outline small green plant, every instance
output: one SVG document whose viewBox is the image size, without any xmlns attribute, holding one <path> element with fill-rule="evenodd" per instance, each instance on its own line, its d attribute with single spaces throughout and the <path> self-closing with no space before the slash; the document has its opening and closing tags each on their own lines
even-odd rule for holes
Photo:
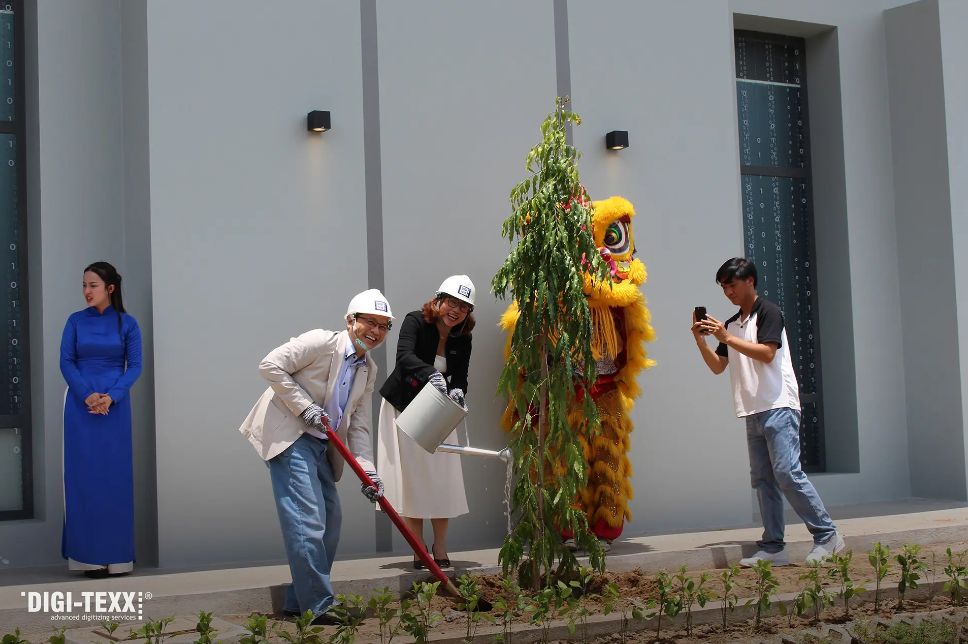
<svg viewBox="0 0 968 644">
<path fill-rule="evenodd" d="M 936 591 L 935 588 L 935 583 L 937 576 L 937 554 L 933 549 L 929 551 L 931 562 L 930 567 L 926 566 L 926 578 L 929 585 L 928 587 L 929 599 L 933 599 Z"/>
<path fill-rule="evenodd" d="M 403 630 L 414 638 L 416 644 L 425 644 L 428 640 L 430 631 L 443 617 L 440 613 L 432 609 L 432 601 L 437 592 L 440 582 L 428 583 L 415 583 L 413 587 L 414 600 L 405 611 L 402 605 L 399 613 Z"/>
<path fill-rule="evenodd" d="M 675 594 L 672 582 L 666 573 L 658 573 L 657 577 L 659 594 L 655 614 L 657 618 L 657 623 L 656 638 L 659 639 L 661 631 L 661 622 L 663 613 L 672 620 L 678 615 L 682 608 L 681 600 L 679 596 Z"/>
<path fill-rule="evenodd" d="M 356 638 L 356 634 L 365 616 L 364 597 L 351 594 L 337 594 L 336 602 L 330 610 L 339 621 L 335 634 L 328 640 L 329 644 L 353 644 Z"/>
<path fill-rule="evenodd" d="M 198 615 L 198 620 L 195 631 L 199 633 L 199 637 L 193 644 L 215 644 L 215 638 L 218 630 L 212 629 L 211 624 L 213 617 L 213 612 L 208 612 L 200 611 Z"/>
<path fill-rule="evenodd" d="M 835 599 L 827 590 L 823 583 L 821 561 L 809 565 L 810 570 L 798 578 L 806 583 L 794 600 L 793 606 L 795 615 L 802 616 L 812 609 L 815 623 L 820 621 L 823 611 L 833 605 Z"/>
<path fill-rule="evenodd" d="M 530 622 L 539 628 L 541 644 L 547 644 L 551 621 L 556 617 L 558 609 L 564 604 L 556 587 L 545 587 L 532 597 L 527 597 L 527 611 L 531 613 Z"/>
<path fill-rule="evenodd" d="M 401 628 L 399 619 L 393 627 L 390 626 L 391 622 L 397 615 L 397 609 L 390 607 L 394 600 L 394 596 L 388 587 L 384 587 L 382 590 L 374 592 L 370 597 L 366 605 L 367 611 L 373 614 L 377 618 L 379 629 L 380 640 L 381 644 L 389 644 L 396 635 L 400 632 Z M 408 600 L 403 600 L 409 605 Z"/>
<path fill-rule="evenodd" d="M 259 614 L 253 614 L 248 617 L 246 628 L 250 633 L 239 639 L 239 644 L 259 644 L 266 641 L 267 637 L 267 616 Z"/>
<path fill-rule="evenodd" d="M 110 620 L 106 620 L 101 622 L 102 627 L 109 635 L 113 637 L 114 632 L 118 629 L 121 623 Z"/>
<path fill-rule="evenodd" d="M 481 619 L 493 623 L 494 619 L 489 615 L 480 611 L 480 589 L 477 580 L 469 575 L 465 574 L 457 579 L 459 593 L 461 594 L 462 600 L 458 605 L 458 610 L 463 610 L 467 621 L 466 628 L 466 640 L 469 644 L 476 634 Z"/>
<path fill-rule="evenodd" d="M 717 597 L 714 593 L 704 587 L 711 577 L 706 573 L 701 573 L 698 585 L 693 577 L 685 575 L 688 568 L 684 565 L 678 568 L 679 572 L 674 578 L 679 582 L 677 591 L 680 608 L 685 611 L 685 627 L 687 636 L 692 636 L 692 606 L 697 603 L 702 607 L 711 599 Z"/>
<path fill-rule="evenodd" d="M 914 544 L 905 544 L 903 548 L 902 553 L 895 556 L 895 561 L 899 564 L 900 570 L 900 578 L 898 586 L 898 600 L 897 611 L 903 610 L 904 601 L 907 590 L 919 588 L 917 583 L 920 579 L 920 573 L 924 571 L 925 565 L 920 559 L 920 554 L 921 546 Z"/>
<path fill-rule="evenodd" d="M 734 611 L 739 598 L 735 590 L 738 586 L 735 578 L 740 572 L 739 566 L 733 565 L 729 569 L 722 572 L 720 576 L 723 589 L 722 600 L 723 598 L 723 604 L 721 608 L 722 626 L 724 630 L 728 627 L 728 614 Z"/>
<path fill-rule="evenodd" d="M 143 627 L 132 635 L 136 638 L 143 638 L 146 644 L 161 644 L 167 636 L 165 631 L 175 618 L 173 614 L 171 617 L 165 618 L 157 621 L 147 618 Z"/>
<path fill-rule="evenodd" d="M 892 566 L 889 562 L 890 558 L 890 548 L 877 542 L 872 551 L 868 553 L 868 558 L 871 565 L 875 571 L 875 584 L 874 611 L 877 612 L 879 608 L 879 598 L 881 582 L 886 576 Z"/>
<path fill-rule="evenodd" d="M 613 612 L 620 612 L 622 616 L 621 628 L 620 632 L 621 644 L 627 644 L 630 624 L 630 619 L 641 620 L 646 618 L 642 608 L 648 609 L 655 605 L 655 599 L 651 600 L 643 607 L 630 598 L 622 596 L 617 584 L 611 583 L 606 587 L 602 613 L 607 616 Z"/>
<path fill-rule="evenodd" d="M 844 555 L 832 554 L 829 558 L 833 565 L 827 575 L 828 578 L 840 584 L 840 591 L 837 596 L 844 600 L 845 615 L 848 620 L 850 617 L 849 602 L 852 597 L 865 590 L 865 584 L 863 583 L 855 587 L 854 583 L 850 576 L 849 568 L 852 560 L 852 550 L 848 550 Z"/>
<path fill-rule="evenodd" d="M 2 644 L 30 644 L 30 642 L 23 638 L 20 630 L 17 627 L 13 633 L 4 635 L 2 639 Z"/>
<path fill-rule="evenodd" d="M 495 600 L 493 607 L 501 619 L 502 631 L 495 638 L 499 644 L 512 644 L 512 633 L 514 617 L 518 614 L 524 614 L 527 610 L 527 600 L 523 593 L 521 588 L 511 575 L 501 578 L 500 584 L 504 594 Z"/>
<path fill-rule="evenodd" d="M 780 582 L 773 572 L 771 562 L 766 560 L 757 560 L 752 567 L 757 578 L 752 589 L 755 593 L 754 597 L 747 600 L 745 607 L 755 606 L 754 628 L 759 629 L 761 625 L 762 615 L 772 607 L 772 600 L 775 595 L 775 591 Z"/>
<path fill-rule="evenodd" d="M 319 626 L 313 626 L 312 623 L 314 616 L 312 610 L 307 610 L 299 617 L 295 618 L 294 623 L 296 630 L 295 635 L 278 627 L 274 633 L 291 644 L 321 644 L 321 636 L 323 632 L 323 627 Z"/>
<path fill-rule="evenodd" d="M 950 644 L 959 641 L 956 625 L 950 621 L 942 620 L 925 620 L 916 625 L 905 623 L 896 624 L 884 629 L 878 629 L 866 622 L 858 622 L 854 627 L 855 640 L 867 644 Z"/>
<path fill-rule="evenodd" d="M 569 632 L 574 634 L 579 626 L 581 627 L 581 640 L 583 644 L 587 644 L 588 640 L 587 620 L 589 616 L 593 614 L 589 607 L 589 603 L 600 599 L 600 595 L 588 593 L 589 584 L 595 575 L 591 568 L 581 567 L 578 571 L 578 579 L 572 579 L 567 586 L 559 580 L 559 592 L 564 600 L 564 608 L 562 613 L 567 615 Z M 578 598 L 574 597 L 575 592 L 579 593 Z"/>
<path fill-rule="evenodd" d="M 966 578 L 968 575 L 968 568 L 964 564 L 964 559 L 968 551 L 953 552 L 949 546 L 946 551 L 948 565 L 942 570 L 949 580 L 945 582 L 943 588 L 944 592 L 950 593 L 952 603 L 961 604 L 964 598 L 964 592 L 968 585 Z"/>
<path fill-rule="evenodd" d="M 55 630 L 53 635 L 51 635 L 48 641 L 49 644 L 65 644 L 66 639 L 65 635 L 66 627 L 62 627 Z"/>
</svg>

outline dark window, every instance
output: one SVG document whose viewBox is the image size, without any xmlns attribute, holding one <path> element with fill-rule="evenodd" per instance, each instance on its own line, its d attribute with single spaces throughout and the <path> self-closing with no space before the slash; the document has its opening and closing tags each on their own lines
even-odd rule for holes
<svg viewBox="0 0 968 644">
<path fill-rule="evenodd" d="M 0 281 L 0 291 L 5 295 L 1 305 L 5 308 L 4 330 L 0 334 L 3 349 L 0 355 L 0 386 L 4 390 L 0 400 L 0 520 L 29 518 L 33 516 L 32 471 L 30 423 L 27 289 L 25 179 L 25 155 L 23 23 L 22 1 L 0 2 Z"/>
<path fill-rule="evenodd" d="M 746 257 L 755 262 L 759 276 L 758 293 L 778 305 L 784 315 L 790 351 L 799 383 L 802 409 L 801 438 L 801 464 L 806 471 L 824 471 L 825 463 L 819 332 L 805 62 L 805 41 L 800 38 L 745 31 L 735 31 L 736 72 L 745 250 Z"/>
</svg>

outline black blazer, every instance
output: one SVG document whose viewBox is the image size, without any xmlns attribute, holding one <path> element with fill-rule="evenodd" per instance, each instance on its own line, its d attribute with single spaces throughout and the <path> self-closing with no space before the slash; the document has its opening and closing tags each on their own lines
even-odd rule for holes
<svg viewBox="0 0 968 644">
<path fill-rule="evenodd" d="M 436 324 L 425 322 L 421 311 L 414 311 L 407 314 L 401 326 L 397 347 L 395 368 L 381 388 L 379 393 L 399 411 L 403 411 L 421 390 L 435 370 L 433 366 L 440 337 Z M 469 363 L 472 346 L 471 335 L 449 336 L 445 346 L 445 356 L 447 360 L 449 388 L 459 388 L 467 393 Z"/>
</svg>

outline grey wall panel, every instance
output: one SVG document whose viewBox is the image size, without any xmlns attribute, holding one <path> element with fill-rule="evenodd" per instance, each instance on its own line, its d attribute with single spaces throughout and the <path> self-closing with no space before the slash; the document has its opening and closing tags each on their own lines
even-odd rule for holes
<svg viewBox="0 0 968 644">
<path fill-rule="evenodd" d="M 659 365 L 639 376 L 643 392 L 631 415 L 635 426 L 630 457 L 634 470 L 633 520 L 628 533 L 743 523 L 750 521 L 748 464 L 743 424 L 734 418 L 728 375 L 717 378 L 704 365 L 689 328 L 693 307 L 706 306 L 712 316 L 725 321 L 734 311 L 713 280 L 720 263 L 743 252 L 730 18 L 725 6 L 713 11 L 706 2 L 643 3 L 632 1 L 601 4 L 569 3 L 573 105 L 584 121 L 575 130 L 575 143 L 585 153 L 580 165 L 582 180 L 595 200 L 621 194 L 637 208 L 633 229 L 639 259 L 646 265 L 650 277 L 642 289 L 649 302 L 658 339 L 647 348 Z M 620 151 L 605 150 L 604 135 L 610 130 L 629 130 L 630 148 Z M 635 25 L 635 37 L 615 37 L 616 25 Z M 681 37 L 688 24 L 688 43 Z"/>
<path fill-rule="evenodd" d="M 895 0 L 859 3 L 842 3 L 830 0 L 807 3 L 777 3 L 764 0 L 730 0 L 730 9 L 736 13 L 837 28 L 839 50 L 848 244 L 850 255 L 850 290 L 856 373 L 856 395 L 860 473 L 829 473 L 810 477 L 828 505 L 908 497 L 910 493 L 909 477 L 896 474 L 908 471 L 904 360 L 891 338 L 902 337 L 897 259 L 898 249 L 894 212 L 891 131 L 883 11 L 907 3 Z M 882 320 L 885 327 L 872 334 L 858 317 L 859 311 Z M 837 418 L 827 418 L 828 431 L 835 431 Z"/>
<path fill-rule="evenodd" d="M 296 0 L 275 5 L 271 11 L 256 0 L 152 1 L 148 5 L 151 218 L 160 561 L 163 566 L 278 560 L 285 557 L 267 470 L 237 429 L 266 385 L 256 370 L 261 359 L 273 348 L 310 328 L 344 329 L 343 314 L 351 296 L 367 287 L 359 8 L 355 3 Z M 342 554 L 373 551 L 372 506 L 364 500 L 349 471 L 341 485 L 344 509 Z M 333 129 L 323 134 L 306 132 L 306 113 L 314 109 L 331 110 Z"/>
<path fill-rule="evenodd" d="M 147 42 L 147 0 L 129 0 L 120 4 L 122 67 L 124 160 L 125 270 L 124 279 L 126 307 L 137 312 L 142 338 L 143 368 L 142 374 L 131 393 L 138 402 L 132 409 L 135 490 L 136 536 L 136 551 L 140 564 L 157 565 L 157 476 L 155 444 L 155 427 L 152 294 L 151 269 L 149 147 L 149 124 Z"/>
<path fill-rule="evenodd" d="M 501 238 L 501 223 L 509 214 L 508 195 L 515 183 L 527 177 L 523 166 L 529 148 L 540 140 L 539 124 L 554 107 L 556 80 L 552 1 L 520 3 L 509 0 L 484 3 L 454 3 L 441 0 L 378 4 L 379 61 L 385 264 L 387 295 L 399 317 L 429 300 L 445 277 L 452 274 L 468 274 L 479 290 L 468 402 L 471 412 L 468 423 L 473 445 L 490 448 L 505 446 L 508 439 L 498 425 L 504 402 L 493 397 L 503 362 L 504 335 L 495 326 L 506 305 L 489 294 L 489 283 L 510 249 Z M 470 514 L 452 522 L 450 548 L 499 543 L 506 528 L 502 505 L 505 468 L 500 461 L 466 458 L 462 460 Z M 397 331 L 392 331 L 388 346 L 389 364 L 393 368 Z M 397 536 L 397 549 L 406 546 Z"/>
<path fill-rule="evenodd" d="M 119 7 L 116 0 L 52 0 L 31 5 L 37 18 L 26 37 L 36 39 L 36 59 L 31 61 L 36 93 L 30 143 L 33 164 L 31 218 L 31 324 L 34 424 L 35 478 L 43 481 L 36 501 L 38 521 L 0 523 L 0 543 L 12 567 L 64 563 L 60 556 L 63 503 L 61 467 L 63 424 L 63 398 L 66 385 L 59 371 L 59 344 L 67 316 L 86 307 L 80 288 L 83 268 L 92 261 L 107 260 L 125 272 L 123 205 L 123 166 L 121 122 L 120 41 Z M 133 406 L 139 405 L 137 394 L 132 394 Z"/>
<path fill-rule="evenodd" d="M 856 375 L 848 219 L 839 41 L 837 28 L 828 28 L 806 40 L 808 109 L 809 114 L 818 292 L 819 322 L 823 376 L 823 401 L 826 427 L 825 446 L 827 471 L 833 473 L 856 473 L 860 471 L 860 450 L 858 433 Z"/>
<path fill-rule="evenodd" d="M 968 79 L 963 71 L 968 60 L 968 41 L 963 37 L 968 29 L 968 4 L 955 0 L 940 0 L 939 14 L 947 143 L 947 160 L 949 179 L 951 219 L 953 246 L 955 290 L 958 315 L 958 346 L 961 375 L 961 410 L 964 417 L 965 402 L 968 398 L 968 126 L 964 118 L 965 107 L 968 103 Z M 940 342 L 950 349 L 951 345 L 948 338 Z"/>
<path fill-rule="evenodd" d="M 913 496 L 966 500 L 962 391 L 959 358 L 951 209 L 938 0 L 924 0 L 885 12 L 890 95 L 899 277 L 907 403 L 908 443 Z M 925 323 L 929 320 L 931 332 L 925 334 Z"/>
</svg>

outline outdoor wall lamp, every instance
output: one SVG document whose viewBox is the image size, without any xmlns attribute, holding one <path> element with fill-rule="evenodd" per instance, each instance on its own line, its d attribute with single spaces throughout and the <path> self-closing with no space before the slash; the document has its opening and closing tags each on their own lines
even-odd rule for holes
<svg viewBox="0 0 968 644">
<path fill-rule="evenodd" d="M 307 118 L 307 127 L 308 131 L 323 132 L 330 130 L 331 126 L 330 112 L 314 110 L 309 112 Z"/>
<path fill-rule="evenodd" d="M 617 150 L 624 149 L 629 147 L 628 131 L 612 131 L 606 134 L 606 148 L 612 150 Z"/>
</svg>

